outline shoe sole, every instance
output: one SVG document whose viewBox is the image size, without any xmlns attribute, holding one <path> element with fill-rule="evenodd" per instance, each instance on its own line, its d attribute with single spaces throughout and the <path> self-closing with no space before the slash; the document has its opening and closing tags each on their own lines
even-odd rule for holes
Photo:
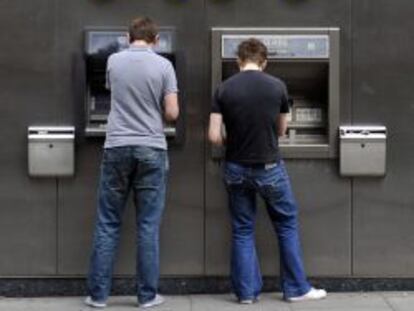
<svg viewBox="0 0 414 311">
<path fill-rule="evenodd" d="M 144 304 L 139 306 L 139 307 L 144 309 L 147 308 L 155 307 L 161 305 L 166 301 L 164 300 L 156 302 L 155 302 L 151 304 L 148 305 Z"/>
<path fill-rule="evenodd" d="M 294 303 L 300 302 L 311 301 L 322 300 L 327 298 L 327 296 L 323 296 L 325 297 L 313 298 L 304 298 L 294 299 L 290 298 L 286 299 L 287 302 Z"/>
<path fill-rule="evenodd" d="M 102 309 L 106 307 L 108 305 L 104 304 L 96 303 L 91 300 L 91 299 L 87 299 L 84 301 L 85 305 L 87 305 L 89 307 L 97 308 Z"/>
</svg>

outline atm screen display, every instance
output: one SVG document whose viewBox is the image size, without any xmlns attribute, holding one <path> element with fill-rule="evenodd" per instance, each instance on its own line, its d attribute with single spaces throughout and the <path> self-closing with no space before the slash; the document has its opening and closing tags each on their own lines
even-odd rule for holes
<svg viewBox="0 0 414 311">
<path fill-rule="evenodd" d="M 93 30 L 86 33 L 85 51 L 86 65 L 86 77 L 87 83 L 89 119 L 92 121 L 105 121 L 110 110 L 110 92 L 106 87 L 106 73 L 107 61 L 110 55 L 121 51 L 129 47 L 128 39 L 126 31 L 113 31 Z M 159 44 L 154 47 L 154 51 L 170 60 L 175 68 L 175 56 L 172 52 L 174 44 L 173 36 L 171 32 L 164 31 L 160 31 L 159 36 Z"/>
<path fill-rule="evenodd" d="M 86 53 L 90 55 L 90 54 L 94 54 L 109 55 L 113 53 L 117 52 L 128 47 L 128 41 L 126 33 L 121 31 L 117 32 L 113 31 L 92 31 L 88 33 L 86 47 Z"/>
<path fill-rule="evenodd" d="M 110 92 L 106 88 L 106 71 L 107 61 L 110 55 L 125 49 L 129 46 L 126 34 L 124 31 L 91 31 L 87 33 L 86 42 L 86 67 L 90 116 L 91 120 L 104 120 L 110 109 Z"/>
</svg>

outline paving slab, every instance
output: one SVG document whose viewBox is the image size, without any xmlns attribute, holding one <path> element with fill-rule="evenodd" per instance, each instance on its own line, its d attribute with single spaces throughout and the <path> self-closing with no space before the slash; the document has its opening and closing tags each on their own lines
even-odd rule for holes
<svg viewBox="0 0 414 311">
<path fill-rule="evenodd" d="M 386 293 L 383 293 L 382 295 L 393 309 L 395 311 L 413 311 L 414 309 L 414 292 L 390 292 Z"/>
<path fill-rule="evenodd" d="M 99 309 L 88 307 L 83 303 L 84 297 L 75 297 L 71 298 L 44 298 L 0 299 L 0 311 L 84 311 L 99 310 Z M 166 298 L 166 303 L 153 309 L 155 311 L 191 311 L 191 301 L 189 296 L 170 296 Z M 140 310 L 137 305 L 137 301 L 135 297 L 109 297 L 108 306 L 103 310 L 114 311 Z"/>
<path fill-rule="evenodd" d="M 297 303 L 292 304 L 292 309 L 296 311 L 319 310 L 387 310 L 392 310 L 387 302 L 383 296 L 379 293 L 368 293 L 370 294 L 360 293 L 340 294 L 330 293 L 327 299 L 316 301 L 312 301 Z"/>
<path fill-rule="evenodd" d="M 199 295 L 177 296 L 166 296 L 166 304 L 150 309 L 156 311 L 317 311 L 414 311 L 414 293 L 403 293 L 361 293 L 329 294 L 327 299 L 319 301 L 295 303 L 287 303 L 282 300 L 282 296 L 278 293 L 264 294 L 260 296 L 260 301 L 251 305 L 241 305 L 237 303 L 235 298 L 232 294 L 220 295 Z M 83 304 L 84 297 L 73 297 L 69 298 L 63 297 L 56 297 L 54 298 L 0 298 L 0 311 L 86 311 L 97 310 L 88 307 Z M 108 307 L 104 310 L 115 310 L 119 311 L 134 310 L 138 310 L 135 297 L 127 296 L 123 297 L 111 297 L 108 302 Z"/>
<path fill-rule="evenodd" d="M 269 294 L 261 295 L 260 300 L 254 304 L 248 305 L 242 305 L 237 303 L 236 299 L 233 295 L 227 294 L 229 295 L 217 295 L 213 296 L 207 295 L 203 295 L 191 296 L 192 300 L 192 311 L 261 311 L 265 311 L 269 310 L 276 311 L 291 311 L 289 304 L 281 300 L 281 295 L 273 294 Z"/>
</svg>

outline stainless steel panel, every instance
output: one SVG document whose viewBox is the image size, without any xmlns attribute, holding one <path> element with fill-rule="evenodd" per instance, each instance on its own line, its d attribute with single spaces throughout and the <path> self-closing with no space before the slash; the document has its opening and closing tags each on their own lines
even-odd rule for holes
<svg viewBox="0 0 414 311">
<path fill-rule="evenodd" d="M 340 172 L 342 176 L 384 176 L 386 172 L 386 139 L 387 135 L 386 128 L 381 126 L 374 127 L 372 126 L 340 126 Z"/>
<path fill-rule="evenodd" d="M 63 179 L 59 181 L 59 200 L 58 221 L 59 225 L 58 244 L 58 274 L 65 275 L 82 275 L 86 273 L 89 265 L 89 257 L 91 250 L 97 202 L 97 194 L 102 147 L 101 142 L 88 142 L 88 145 L 78 148 L 77 154 L 78 172 L 74 178 L 70 179 Z M 130 200 L 124 216 L 124 222 L 121 235 L 122 239 L 119 248 L 119 256 L 114 273 L 124 275 L 135 273 L 135 228 L 134 224 L 135 212 Z"/>
<path fill-rule="evenodd" d="M 309 160 L 318 156 L 323 150 L 309 150 L 308 154 L 303 155 L 303 160 L 291 160 L 287 162 L 294 190 L 300 207 L 301 233 L 303 244 L 306 268 L 310 275 L 351 275 L 351 181 L 339 178 L 337 162 L 329 160 Z M 209 27 L 231 28 L 238 27 L 250 28 L 255 27 L 275 28 L 292 27 L 302 28 L 307 27 L 315 28 L 336 26 L 341 29 L 340 53 L 334 61 L 342 64 L 332 69 L 331 75 L 335 75 L 339 72 L 340 80 L 330 100 L 341 101 L 340 109 L 330 117 L 345 122 L 350 121 L 351 111 L 350 100 L 351 96 L 350 87 L 350 53 L 351 49 L 350 28 L 351 1 L 298 1 L 290 2 L 279 0 L 276 1 L 261 1 L 259 7 L 255 1 L 214 1 L 207 3 L 207 23 Z M 219 167 L 211 158 L 211 149 L 209 145 L 206 149 L 206 275 L 227 275 L 229 271 L 230 234 L 226 198 Z M 264 275 L 278 274 L 277 242 L 263 209 L 259 210 L 256 236 Z M 212 60 L 220 58 L 220 48 L 216 45 L 221 41 L 214 38 L 219 34 L 212 33 Z M 213 80 L 221 79 L 221 72 L 216 68 L 212 68 L 211 76 Z M 337 127 L 334 131 L 330 128 L 330 134 L 338 136 Z M 206 106 L 210 107 L 210 100 L 205 100 Z M 332 155 L 325 149 L 327 159 Z M 332 150 L 337 152 L 337 142 Z M 333 33 L 333 41 L 339 39 Z"/>
<path fill-rule="evenodd" d="M 221 56 L 225 59 L 237 59 L 237 49 L 240 43 L 253 37 L 256 38 L 265 44 L 268 50 L 268 58 L 271 59 L 323 59 L 328 59 L 330 54 L 329 35 L 285 35 L 271 34 L 261 35 L 249 34 L 249 30 L 245 30 L 245 34 L 227 35 L 223 35 L 221 41 Z"/>
<path fill-rule="evenodd" d="M 136 1 L 124 2 L 120 1 L 103 3 L 76 0 L 74 1 L 59 1 L 58 16 L 59 35 L 58 48 L 60 57 L 59 70 L 62 74 L 59 85 L 60 122 L 71 122 L 82 128 L 83 121 L 83 80 L 82 55 L 83 29 L 87 26 L 109 27 L 115 25 L 126 25 L 135 14 L 151 16 L 161 25 L 175 26 L 177 31 L 177 57 L 178 74 L 182 79 L 179 86 L 184 105 L 182 108 L 185 125 L 186 137 L 180 137 L 184 143 L 170 148 L 170 175 L 167 206 L 162 226 L 161 239 L 161 271 L 163 275 L 202 275 L 204 268 L 204 222 L 203 197 L 204 152 L 203 103 L 199 100 L 204 98 L 204 81 L 205 47 L 199 37 L 204 33 L 202 29 L 203 1 Z M 77 171 L 76 178 L 72 180 L 61 180 L 59 190 L 59 275 L 82 275 L 86 272 L 90 250 L 96 204 L 96 192 L 103 139 L 85 139 L 80 132 L 77 144 Z M 135 241 L 134 208 L 130 203 L 125 218 L 116 274 L 131 275 L 135 273 Z M 180 129 L 176 133 L 184 133 Z"/>
<path fill-rule="evenodd" d="M 310 160 L 289 160 L 287 164 L 294 192 L 298 203 L 301 227 L 300 226 L 306 269 L 310 275 L 317 276 L 350 275 L 351 271 L 351 218 L 350 181 L 339 178 L 335 162 L 326 162 Z M 227 209 L 227 200 L 217 164 L 210 162 L 207 167 L 207 176 L 211 178 L 207 180 L 207 203 L 206 228 L 207 268 L 206 273 L 210 275 L 227 275 L 229 271 L 230 239 L 230 220 Z M 262 203 L 258 197 L 260 204 L 258 210 L 258 220 L 256 226 L 256 239 L 263 272 L 266 275 L 278 274 L 278 260 L 277 239 L 274 233 Z"/>
<path fill-rule="evenodd" d="M 212 51 L 212 93 L 222 81 L 226 79 L 238 71 L 235 53 L 238 45 L 242 40 L 255 36 L 267 44 L 270 57 L 265 71 L 282 79 L 287 85 L 290 95 L 293 100 L 292 118 L 289 122 L 288 127 L 287 137 L 280 141 L 280 150 L 284 150 L 286 145 L 288 150 L 283 154 L 290 158 L 304 158 L 303 154 L 308 154 L 312 153 L 313 157 L 324 158 L 333 158 L 337 156 L 337 147 L 340 99 L 339 43 L 339 29 L 335 27 L 325 28 L 269 28 L 212 28 L 212 49 L 220 49 L 220 52 Z M 307 114 L 307 121 L 299 120 L 306 108 L 307 112 L 316 110 L 320 111 L 320 119 L 309 119 L 316 114 Z M 214 158 L 219 153 L 214 146 L 213 150 Z"/>
<path fill-rule="evenodd" d="M 85 111 L 86 117 L 85 132 L 85 136 L 98 137 L 105 137 L 108 119 L 108 115 L 110 110 L 111 100 L 110 90 L 106 88 L 106 64 L 107 60 L 111 54 L 119 52 L 128 48 L 129 44 L 127 34 L 127 27 L 88 27 L 84 32 L 84 53 L 86 73 Z M 171 60 L 176 67 L 176 31 L 174 27 L 160 27 L 158 35 L 159 37 L 158 43 L 153 48 L 156 53 L 162 53 Z M 165 122 L 164 125 L 164 132 L 168 139 L 174 139 L 183 135 L 177 135 L 176 123 L 182 123 L 182 118 L 179 118 L 174 124 Z M 180 130 L 183 128 L 178 126 Z"/>
<path fill-rule="evenodd" d="M 54 0 L 42 0 L 31 2 L 19 1 L 1 1 L 0 6 L 0 36 L 2 40 L 2 48 L 0 54 L 0 146 L 1 173 L 0 178 L 0 276 L 11 276 L 55 275 L 56 270 L 56 180 L 33 180 L 27 176 L 27 125 L 32 124 L 40 124 L 55 118 L 57 110 L 55 96 L 55 82 L 54 78 L 55 60 L 53 34 L 55 29 L 53 12 Z"/>
<path fill-rule="evenodd" d="M 30 176 L 37 177 L 58 177 L 73 176 L 75 167 L 74 166 L 74 142 L 75 136 L 73 127 L 28 127 L 28 171 Z"/>
<path fill-rule="evenodd" d="M 413 124 L 414 116 L 413 101 L 414 65 L 412 31 L 414 24 L 412 13 L 414 9 L 414 3 L 407 1 L 363 0 L 365 1 L 353 1 L 353 28 L 354 36 L 353 61 L 353 88 L 354 92 L 353 107 L 353 120 L 355 124 L 382 124 L 387 127 L 389 134 L 387 142 L 387 176 L 382 179 L 365 180 L 355 179 L 353 183 L 354 194 L 353 198 L 354 246 L 354 271 L 356 276 L 393 276 L 410 277 L 414 276 L 414 237 L 413 233 L 414 213 L 414 193 L 413 189 L 414 171 L 414 146 L 413 141 L 414 129 Z"/>
</svg>

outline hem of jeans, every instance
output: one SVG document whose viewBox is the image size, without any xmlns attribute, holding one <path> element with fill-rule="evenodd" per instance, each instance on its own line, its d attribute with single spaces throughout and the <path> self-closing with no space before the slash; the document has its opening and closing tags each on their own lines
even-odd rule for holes
<svg viewBox="0 0 414 311">
<path fill-rule="evenodd" d="M 238 300 L 257 300 L 257 299 L 260 295 L 261 291 L 259 291 L 251 295 L 240 295 L 236 293 L 235 292 L 235 296 L 236 296 Z"/>
<path fill-rule="evenodd" d="M 306 294 L 310 291 L 312 287 L 309 284 L 308 287 L 304 290 L 300 289 L 300 290 L 285 292 L 284 293 L 284 299 L 288 299 L 305 295 Z"/>
<path fill-rule="evenodd" d="M 147 299 L 144 300 L 138 297 L 138 300 L 137 298 L 139 305 L 141 305 L 147 303 L 155 299 L 155 298 L 157 294 L 153 294 L 155 295 L 151 298 Z"/>
<path fill-rule="evenodd" d="M 105 299 L 95 299 L 94 296 L 90 295 L 88 296 L 90 296 L 92 301 L 96 303 L 103 304 L 107 304 L 108 299 L 107 298 Z"/>
<path fill-rule="evenodd" d="M 259 296 L 261 295 L 257 295 L 255 296 L 245 296 L 247 297 L 241 296 L 236 296 L 238 301 L 242 301 L 247 300 L 257 301 Z"/>
</svg>

